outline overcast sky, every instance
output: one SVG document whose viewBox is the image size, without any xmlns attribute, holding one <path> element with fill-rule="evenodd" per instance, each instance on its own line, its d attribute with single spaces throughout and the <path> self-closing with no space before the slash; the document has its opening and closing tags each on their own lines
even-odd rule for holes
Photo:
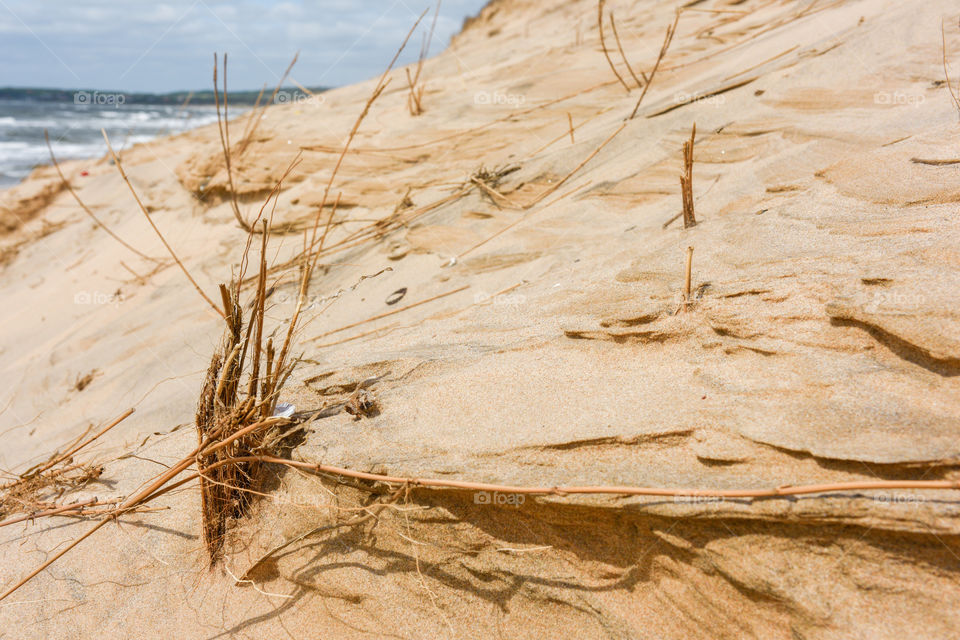
<svg viewBox="0 0 960 640">
<path fill-rule="evenodd" d="M 360 81 L 381 72 L 422 10 L 431 9 L 420 30 L 428 30 L 435 0 L 326 0 L 302 1 L 240 0 L 173 0 L 159 3 L 139 0 L 0 0 L 0 86 L 73 88 L 157 92 L 211 88 L 212 53 L 228 51 L 230 90 L 259 89 L 263 83 L 274 85 L 297 50 L 301 55 L 291 77 L 305 86 L 337 86 Z M 431 51 L 438 54 L 461 27 L 464 17 L 477 14 L 487 0 L 443 0 Z M 419 34 L 411 40 L 404 61 L 415 59 L 422 43 Z"/>
</svg>

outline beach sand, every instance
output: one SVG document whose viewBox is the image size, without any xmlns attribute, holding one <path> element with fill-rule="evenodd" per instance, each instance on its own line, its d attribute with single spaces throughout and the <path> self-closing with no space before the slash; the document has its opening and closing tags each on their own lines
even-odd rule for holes
<svg viewBox="0 0 960 640">
<path fill-rule="evenodd" d="M 376 473 L 535 486 L 596 485 L 729 489 L 879 480 L 960 480 L 960 173 L 957 163 L 958 108 L 944 83 L 941 18 L 955 87 L 960 76 L 960 35 L 952 2 L 713 0 L 689 7 L 634 119 L 627 121 L 643 90 L 621 87 L 600 49 L 596 2 L 493 1 L 424 71 L 423 115 L 410 115 L 404 69 L 395 70 L 346 155 L 332 191 L 343 194 L 328 243 L 295 344 L 301 359 L 280 398 L 303 411 L 343 402 L 369 377 L 380 413 L 358 419 L 344 412 L 312 422 L 292 458 Z M 266 550 L 317 527 L 350 518 L 371 497 L 362 485 L 277 467 L 248 513 L 232 527 L 222 564 L 209 570 L 201 537 L 199 493 L 192 484 L 103 529 L 0 604 L 0 637 L 170 637 L 851 638 L 952 637 L 960 623 L 960 504 L 957 491 L 869 491 L 757 501 L 596 496 L 495 497 L 462 491 L 412 491 L 363 528 L 332 529 L 293 544 L 237 582 Z M 60 501 L 125 497 L 196 447 L 194 417 L 203 379 L 224 327 L 166 254 L 112 163 L 104 158 L 62 164 L 77 193 L 114 234 L 162 266 L 126 249 L 86 216 L 49 166 L 0 195 L 2 286 L 0 469 L 23 471 L 87 429 L 137 409 L 80 457 L 106 465 L 101 481 L 64 495 Z M 235 272 L 247 237 L 233 216 L 216 125 L 124 150 L 122 162 L 152 218 L 207 296 Z M 283 184 L 273 222 L 311 228 L 338 154 L 376 79 L 268 110 L 233 175 L 242 213 L 251 220 L 300 148 L 303 161 Z M 72 517 L 0 528 L 4 590 L 90 526 Z M 677 2 L 609 3 L 635 73 L 650 73 Z M 267 318 L 281 327 L 296 306 L 297 268 L 273 270 Z M 693 192 L 697 225 L 682 228 L 680 187 L 684 145 L 695 122 Z M 302 251 L 303 233 L 271 235 L 270 263 L 284 266 Z M 691 306 L 682 312 L 686 248 L 693 247 Z M 511 168 L 489 192 L 470 180 Z M 608 30 L 605 43 L 625 80 L 631 80 Z M 381 232 L 358 243 L 350 238 L 378 220 Z M 235 142 L 249 120 L 231 122 Z"/>
</svg>

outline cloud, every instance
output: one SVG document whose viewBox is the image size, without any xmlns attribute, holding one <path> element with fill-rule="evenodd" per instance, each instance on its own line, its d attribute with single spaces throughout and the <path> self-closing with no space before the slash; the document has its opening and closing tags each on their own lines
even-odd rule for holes
<svg viewBox="0 0 960 640">
<path fill-rule="evenodd" d="M 0 58 L 3 62 L 0 86 L 84 87 L 128 91 L 165 91 L 209 88 L 213 51 L 230 53 L 230 86 L 236 89 L 252 89 L 276 82 L 295 53 L 300 50 L 300 59 L 293 73 L 301 84 L 335 86 L 359 81 L 380 73 L 421 11 L 431 7 L 432 0 L 295 1 L 240 0 L 228 3 L 215 0 L 176 0 L 158 3 L 87 0 L 81 4 L 74 0 L 0 0 Z M 487 0 L 444 0 L 432 50 L 434 54 L 446 45 L 467 15 L 475 14 Z M 419 37 L 415 37 L 401 62 L 414 60 L 419 50 Z M 429 29 L 429 16 L 420 28 Z"/>
</svg>

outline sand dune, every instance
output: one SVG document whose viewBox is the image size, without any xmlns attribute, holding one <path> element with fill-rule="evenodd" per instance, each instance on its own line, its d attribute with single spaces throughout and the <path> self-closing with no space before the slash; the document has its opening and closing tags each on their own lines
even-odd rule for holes
<svg viewBox="0 0 960 640">
<path fill-rule="evenodd" d="M 606 45 L 630 92 L 614 76 L 600 47 L 596 2 L 493 1 L 440 56 L 425 63 L 424 114 L 410 115 L 404 69 L 396 70 L 347 152 L 333 187 L 341 199 L 294 345 L 300 360 L 279 399 L 302 411 L 339 406 L 365 388 L 379 409 L 371 416 L 334 413 L 312 421 L 290 454 L 293 459 L 380 474 L 533 486 L 587 485 L 735 489 L 873 481 L 960 481 L 960 310 L 958 110 L 944 82 L 941 19 L 954 88 L 960 75 L 956 6 L 949 2 L 726 0 L 686 3 L 673 40 L 634 118 L 627 120 L 641 95 L 607 31 Z M 858 491 L 754 501 L 588 495 L 532 497 L 414 489 L 364 525 L 321 531 L 258 563 L 262 554 L 315 528 L 348 520 L 372 500 L 369 484 L 275 467 L 245 516 L 231 524 L 222 565 L 207 569 L 196 486 L 187 486 L 103 529 L 0 605 L 0 637 L 172 636 L 177 637 L 313 637 L 846 638 L 953 637 L 960 622 L 960 504 L 957 491 Z M 85 215 L 50 166 L 0 195 L 3 309 L 0 469 L 21 472 L 85 430 L 137 409 L 82 456 L 105 465 L 102 476 L 60 500 L 121 499 L 194 449 L 197 399 L 224 326 L 166 254 L 113 165 L 105 158 L 62 164 L 77 193 L 113 234 L 158 264 L 126 248 Z M 251 221 L 300 149 L 303 161 L 284 182 L 274 212 L 266 318 L 282 328 L 296 306 L 303 231 L 314 225 L 333 166 L 377 79 L 269 110 L 233 169 L 241 215 Z M 153 220 L 209 297 L 236 271 L 248 235 L 236 223 L 216 125 L 124 150 L 121 161 Z M 4 590 L 90 526 L 73 517 L 0 528 Z M 650 73 L 678 2 L 610 3 L 623 47 L 637 75 Z M 695 122 L 693 193 L 697 225 L 683 229 L 680 184 L 684 145 Z M 694 247 L 690 306 L 682 303 L 686 247 Z M 241 117 L 230 124 L 235 141 L 249 121 Z"/>
</svg>

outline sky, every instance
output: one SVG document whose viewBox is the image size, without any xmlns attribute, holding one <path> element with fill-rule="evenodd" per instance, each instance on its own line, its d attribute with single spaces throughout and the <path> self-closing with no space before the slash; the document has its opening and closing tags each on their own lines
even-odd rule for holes
<svg viewBox="0 0 960 640">
<path fill-rule="evenodd" d="M 274 87 L 297 50 L 301 55 L 290 77 L 304 86 L 340 86 L 364 80 L 383 71 L 421 11 L 431 9 L 400 62 L 415 61 L 431 19 L 435 0 L 310 0 L 290 1 L 252 0 L 177 0 L 157 2 L 139 0 L 0 0 L 0 87 L 74 88 L 142 92 L 211 89 L 213 52 L 229 53 L 229 90 L 257 90 L 265 83 Z M 443 0 L 430 53 L 438 54 L 461 27 L 465 17 L 477 14 L 488 0 Z"/>
</svg>

